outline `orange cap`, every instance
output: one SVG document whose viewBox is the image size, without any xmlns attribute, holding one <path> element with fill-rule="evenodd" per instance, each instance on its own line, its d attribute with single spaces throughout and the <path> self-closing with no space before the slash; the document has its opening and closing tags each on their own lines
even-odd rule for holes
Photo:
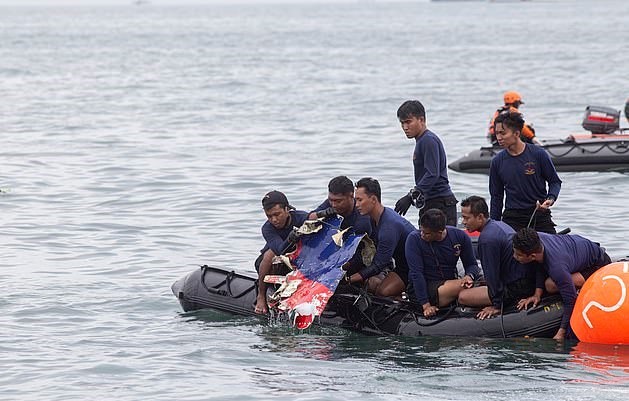
<svg viewBox="0 0 629 401">
<path fill-rule="evenodd" d="M 507 104 L 512 104 L 516 102 L 520 102 L 521 104 L 525 104 L 523 103 L 521 95 L 517 92 L 513 91 L 509 91 L 504 93 L 504 103 Z"/>
</svg>

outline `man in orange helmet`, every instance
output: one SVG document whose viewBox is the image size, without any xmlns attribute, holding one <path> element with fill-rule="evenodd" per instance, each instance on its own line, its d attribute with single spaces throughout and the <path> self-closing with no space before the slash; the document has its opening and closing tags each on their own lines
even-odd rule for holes
<svg viewBox="0 0 629 401">
<path fill-rule="evenodd" d="M 508 91 L 503 94 L 504 101 L 504 105 L 497 109 L 492 118 L 489 125 L 487 137 L 492 145 L 497 146 L 498 144 L 494 130 L 495 120 L 499 114 L 505 111 L 517 112 L 521 114 L 519 110 L 519 106 L 524 103 L 520 94 L 514 91 Z M 521 138 L 524 142 L 531 143 L 540 144 L 539 140 L 536 138 L 534 129 L 529 124 L 525 124 L 521 134 Z"/>
</svg>

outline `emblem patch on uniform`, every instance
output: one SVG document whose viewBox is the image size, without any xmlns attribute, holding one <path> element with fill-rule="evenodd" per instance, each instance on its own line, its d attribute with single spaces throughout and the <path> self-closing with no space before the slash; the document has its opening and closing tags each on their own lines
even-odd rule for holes
<svg viewBox="0 0 629 401">
<path fill-rule="evenodd" d="M 524 164 L 524 171 L 525 175 L 534 175 L 536 172 L 535 166 L 535 162 L 531 161 L 530 161 Z"/>
<path fill-rule="evenodd" d="M 457 257 L 459 257 L 461 253 L 461 249 L 462 245 L 458 243 L 453 245 L 454 252 L 454 256 Z"/>
</svg>

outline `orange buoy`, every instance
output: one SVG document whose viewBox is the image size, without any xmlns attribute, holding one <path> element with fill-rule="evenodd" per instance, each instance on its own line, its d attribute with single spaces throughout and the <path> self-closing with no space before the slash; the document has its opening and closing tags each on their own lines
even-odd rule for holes
<svg viewBox="0 0 629 401">
<path fill-rule="evenodd" d="M 572 329 L 580 341 L 604 344 L 629 344 L 629 262 L 616 262 L 601 268 L 588 278 L 578 295 L 570 321 Z"/>
</svg>

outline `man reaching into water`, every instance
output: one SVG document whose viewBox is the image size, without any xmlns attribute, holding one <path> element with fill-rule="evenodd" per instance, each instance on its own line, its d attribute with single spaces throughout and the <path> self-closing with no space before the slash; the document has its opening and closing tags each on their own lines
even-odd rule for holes
<svg viewBox="0 0 629 401">
<path fill-rule="evenodd" d="M 268 307 L 266 294 L 267 290 L 267 285 L 263 279 L 272 272 L 273 258 L 287 252 L 299 237 L 295 230 L 301 226 L 307 219 L 308 213 L 304 211 L 295 210 L 289 203 L 286 197 L 282 192 L 276 191 L 271 191 L 264 196 L 262 200 L 262 204 L 267 220 L 262 227 L 261 230 L 266 243 L 255 263 L 256 270 L 258 271 L 258 292 L 255 309 L 256 314 L 264 314 L 268 313 Z"/>
<path fill-rule="evenodd" d="M 598 244 L 578 235 L 554 235 L 543 233 L 538 233 L 530 228 L 523 228 L 517 232 L 513 239 L 514 259 L 523 264 L 535 264 L 537 269 L 537 287 L 534 295 L 521 301 L 517 307 L 526 309 L 530 303 L 535 307 L 539 302 L 544 289 L 549 293 L 559 293 L 562 299 L 564 311 L 562 320 L 559 328 L 553 339 L 562 341 L 566 336 L 577 296 L 576 288 L 580 288 L 591 275 L 601 267 L 611 263 L 610 257 Z M 543 277 L 548 277 L 544 282 Z"/>
</svg>

